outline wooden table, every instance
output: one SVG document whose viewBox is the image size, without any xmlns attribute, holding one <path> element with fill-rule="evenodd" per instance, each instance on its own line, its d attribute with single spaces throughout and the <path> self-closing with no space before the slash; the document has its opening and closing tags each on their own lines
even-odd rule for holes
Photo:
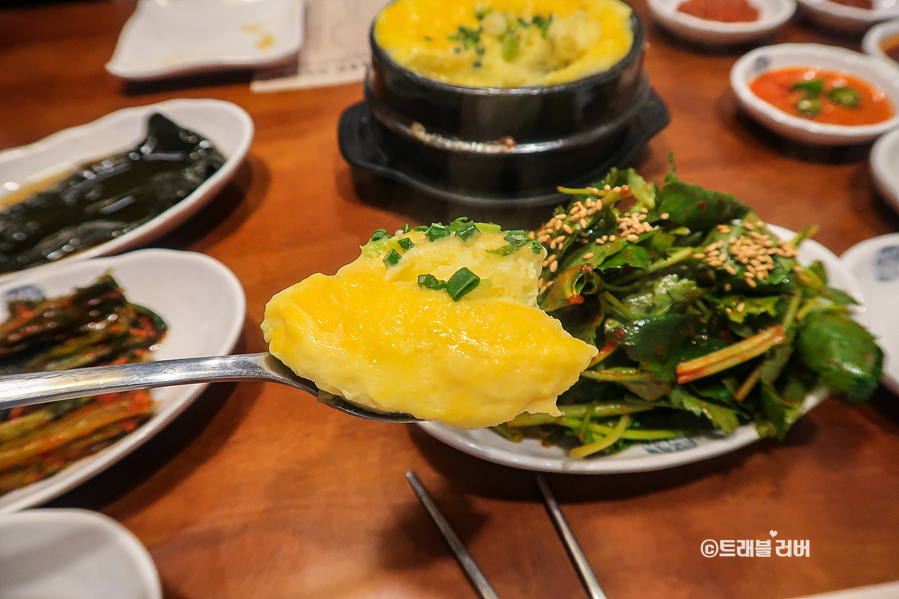
<svg viewBox="0 0 899 599">
<path fill-rule="evenodd" d="M 474 593 L 403 477 L 411 469 L 419 475 L 504 599 L 581 598 L 584 593 L 540 501 L 533 474 L 484 462 L 443 445 L 415 426 L 370 423 L 327 409 L 302 393 L 269 383 L 214 385 L 167 429 L 119 464 L 51 504 L 98 509 L 125 524 L 151 550 L 169 598 L 472 598 Z M 784 443 L 768 440 L 716 459 L 660 472 L 605 476 L 552 475 L 548 479 L 609 598 L 783 598 L 899 580 L 899 414 L 895 397 L 882 389 L 870 404 L 855 409 L 830 400 L 800 421 Z M 122 108 L 179 97 L 224 99 L 244 107 L 254 119 L 257 130 L 248 158 L 233 182 L 194 219 L 154 245 L 207 253 L 225 263 L 242 281 L 247 297 L 246 323 L 238 351 L 266 350 L 259 328 L 264 305 L 272 294 L 314 272 L 330 273 L 353 258 L 374 229 L 442 220 L 460 213 L 439 203 L 411 202 L 407 190 L 366 177 L 355 179 L 337 150 L 336 127 L 341 110 L 362 98 L 360 84 L 262 95 L 250 94 L 246 73 L 129 87 L 104 72 L 121 28 L 135 6 L 130 2 L 74 2 L 0 10 L 0 149 L 23 145 Z M 788 144 L 737 115 L 728 87 L 729 68 L 744 50 L 707 52 L 690 47 L 651 27 L 646 65 L 651 82 L 670 108 L 673 122 L 647 146 L 635 165 L 648 177 L 662 178 L 672 151 L 682 179 L 733 193 L 755 206 L 763 219 L 795 230 L 811 221 L 821 225 L 816 239 L 838 254 L 865 238 L 899 230 L 897 215 L 875 194 L 868 172 L 867 149 L 813 150 Z M 810 557 L 704 558 L 699 551 L 703 539 L 767 539 L 771 529 L 781 538 L 810 540 Z M 774 41 L 816 41 L 858 49 L 858 40 L 834 37 L 796 19 Z M 644 1 L 637 0 L 637 12 L 649 23 Z"/>
</svg>

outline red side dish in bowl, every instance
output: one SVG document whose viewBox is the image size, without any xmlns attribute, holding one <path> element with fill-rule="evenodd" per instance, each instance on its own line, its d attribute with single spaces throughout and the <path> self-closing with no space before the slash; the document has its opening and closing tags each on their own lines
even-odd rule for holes
<svg viewBox="0 0 899 599">
<path fill-rule="evenodd" d="M 761 99 L 792 116 L 810 119 L 818 123 L 851 126 L 876 124 L 890 119 L 895 113 L 895 107 L 881 88 L 851 74 L 817 68 L 799 67 L 790 67 L 770 71 L 759 76 L 750 83 L 750 90 Z"/>
<path fill-rule="evenodd" d="M 677 10 L 683 13 L 707 20 L 731 23 L 741 23 L 758 21 L 760 14 L 759 9 L 747 0 L 686 0 L 678 5 Z"/>
</svg>

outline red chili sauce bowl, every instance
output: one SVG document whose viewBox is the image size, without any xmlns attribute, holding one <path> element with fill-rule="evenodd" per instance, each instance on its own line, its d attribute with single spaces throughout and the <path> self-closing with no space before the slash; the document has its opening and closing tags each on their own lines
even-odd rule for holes
<svg viewBox="0 0 899 599">
<path fill-rule="evenodd" d="M 758 77 L 750 83 L 750 89 L 758 97 L 781 110 L 793 116 L 810 119 L 818 123 L 851 126 L 876 124 L 887 120 L 895 114 L 895 107 L 881 88 L 849 73 L 832 71 L 814 67 L 790 67 L 770 71 Z M 813 88 L 820 84 L 820 91 L 813 93 Z"/>
</svg>

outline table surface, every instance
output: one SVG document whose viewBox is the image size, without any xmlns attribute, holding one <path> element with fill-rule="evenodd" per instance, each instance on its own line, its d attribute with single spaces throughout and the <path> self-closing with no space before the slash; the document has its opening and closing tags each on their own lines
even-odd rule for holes
<svg viewBox="0 0 899 599">
<path fill-rule="evenodd" d="M 413 425 L 386 425 L 355 419 L 322 406 L 303 393 L 270 383 L 212 385 L 184 414 L 143 447 L 106 472 L 50 504 L 97 509 L 123 523 L 146 545 L 157 565 L 167 598 L 471 598 L 473 591 L 403 476 L 410 469 L 418 474 L 503 599 L 584 597 L 583 591 L 540 500 L 533 474 L 489 463 L 448 448 Z M 596 476 L 550 475 L 548 479 L 601 584 L 611 599 L 630 597 L 778 599 L 899 580 L 899 411 L 894 396 L 881 389 L 870 404 L 855 408 L 829 400 L 798 422 L 785 442 L 767 440 L 712 460 L 659 472 Z M 70 2 L 0 10 L 0 150 L 31 143 L 61 129 L 89 122 L 117 109 L 179 97 L 224 99 L 244 107 L 256 123 L 255 137 L 244 165 L 215 201 L 185 225 L 155 242 L 155 246 L 203 252 L 225 263 L 244 284 L 248 311 L 238 351 L 266 350 L 259 327 L 265 303 L 277 291 L 316 272 L 331 273 L 353 258 L 374 229 L 444 220 L 466 213 L 369 176 L 355 175 L 339 153 L 336 132 L 340 111 L 363 98 L 360 84 L 267 94 L 250 93 L 247 72 L 127 86 L 104 71 L 123 24 L 134 9 L 133 2 Z M 863 239 L 899 230 L 899 219 L 874 190 L 867 163 L 868 148 L 816 149 L 794 146 L 759 128 L 737 112 L 728 87 L 729 68 L 747 48 L 709 51 L 687 45 L 650 26 L 645 64 L 651 82 L 671 110 L 672 120 L 634 163 L 647 178 L 662 178 L 673 151 L 681 179 L 731 193 L 753 205 L 764 220 L 796 230 L 812 221 L 821 227 L 815 239 L 839 254 Z M 704 558 L 699 551 L 702 540 L 767 539 L 770 534 L 810 542 L 810 557 Z M 796 18 L 772 40 L 820 42 L 858 49 L 860 40 L 834 36 Z M 537 209 L 509 217 L 541 220 L 545 215 Z M 637 0 L 636 11 L 649 23 L 645 2 Z"/>
</svg>

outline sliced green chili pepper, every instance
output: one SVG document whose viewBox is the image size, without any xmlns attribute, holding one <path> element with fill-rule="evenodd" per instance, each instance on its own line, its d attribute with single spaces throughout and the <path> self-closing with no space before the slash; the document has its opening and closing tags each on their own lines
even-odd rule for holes
<svg viewBox="0 0 899 599">
<path fill-rule="evenodd" d="M 800 116 L 810 118 L 820 114 L 822 107 L 822 103 L 818 99 L 806 96 L 796 102 L 795 107 Z"/>
<path fill-rule="evenodd" d="M 835 104 L 848 108 L 858 108 L 861 103 L 861 97 L 859 93 L 851 87 L 845 86 L 838 86 L 830 89 L 827 94 L 827 98 Z"/>
<path fill-rule="evenodd" d="M 791 86 L 791 91 L 802 91 L 811 96 L 816 96 L 822 94 L 824 81 L 823 79 L 810 79 L 812 80 L 807 80 L 796 82 Z"/>
</svg>

